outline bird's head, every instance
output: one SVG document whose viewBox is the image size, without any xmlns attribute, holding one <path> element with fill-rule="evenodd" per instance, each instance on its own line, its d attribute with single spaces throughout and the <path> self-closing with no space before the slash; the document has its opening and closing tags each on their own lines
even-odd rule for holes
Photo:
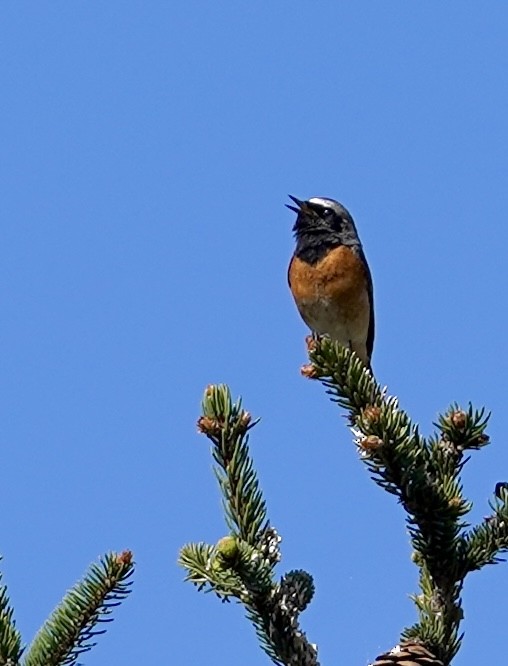
<svg viewBox="0 0 508 666">
<path fill-rule="evenodd" d="M 289 195 L 295 206 L 286 204 L 289 209 L 297 213 L 297 218 L 293 228 L 297 238 L 304 236 L 328 236 L 336 239 L 340 242 L 346 244 L 359 242 L 354 222 L 350 214 L 344 206 L 335 200 L 321 197 L 314 197 L 304 201 Z"/>
</svg>

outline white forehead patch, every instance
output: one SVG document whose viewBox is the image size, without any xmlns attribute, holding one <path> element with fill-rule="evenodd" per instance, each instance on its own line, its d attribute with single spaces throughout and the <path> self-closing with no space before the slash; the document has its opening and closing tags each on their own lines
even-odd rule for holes
<svg viewBox="0 0 508 666">
<path fill-rule="evenodd" d="M 330 208 L 336 211 L 340 211 L 340 204 L 336 201 L 332 199 L 318 197 L 314 197 L 309 199 L 309 203 L 316 204 L 325 208 Z"/>
</svg>

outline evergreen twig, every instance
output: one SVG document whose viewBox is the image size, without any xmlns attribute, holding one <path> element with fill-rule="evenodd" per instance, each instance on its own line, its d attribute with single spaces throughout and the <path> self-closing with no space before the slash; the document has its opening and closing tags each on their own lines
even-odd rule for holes
<svg viewBox="0 0 508 666">
<path fill-rule="evenodd" d="M 473 528 L 462 536 L 459 545 L 459 551 L 462 556 L 462 563 L 465 575 L 470 572 L 478 570 L 489 564 L 496 564 L 504 560 L 499 555 L 508 551 L 508 493 L 506 489 L 502 488 L 499 494 L 491 503 L 493 513 L 485 518 L 481 524 Z"/>
<path fill-rule="evenodd" d="M 248 449 L 248 432 L 258 421 L 253 422 L 249 413 L 242 408 L 241 400 L 233 404 L 228 388 L 224 386 L 210 386 L 206 390 L 202 405 L 203 414 L 198 423 L 198 428 L 213 442 L 212 455 L 216 464 L 214 471 L 221 489 L 228 527 L 244 541 L 254 546 L 258 541 L 266 522 L 266 508 Z"/>
<path fill-rule="evenodd" d="M 21 636 L 15 625 L 13 618 L 13 610 L 11 606 L 5 585 L 0 585 L 0 666 L 18 664 L 20 658 L 22 653 Z"/>
<path fill-rule="evenodd" d="M 311 365 L 302 369 L 303 375 L 321 381 L 334 401 L 348 410 L 360 456 L 371 473 L 373 480 L 386 491 L 397 496 L 407 514 L 408 529 L 414 550 L 413 560 L 420 569 L 420 594 L 413 597 L 419 613 L 418 623 L 402 632 L 402 640 L 425 644 L 444 665 L 448 666 L 460 647 L 459 627 L 462 617 L 461 594 L 465 576 L 470 571 L 497 560 L 497 553 L 508 549 L 508 490 L 502 490 L 502 503 L 494 506 L 494 515 L 469 533 L 464 533 L 466 526 L 462 519 L 473 506 L 463 496 L 459 474 L 467 460 L 463 459 L 464 451 L 479 449 L 489 443 L 485 431 L 488 419 L 483 410 L 477 412 L 470 406 L 467 412 L 454 405 L 437 423 L 439 434 L 427 440 L 420 435 L 417 427 L 399 407 L 397 399 L 388 396 L 353 352 L 327 339 L 311 337 L 307 340 Z"/>
<path fill-rule="evenodd" d="M 466 574 L 501 560 L 499 554 L 508 552 L 508 482 L 497 483 L 491 514 L 478 526 L 469 529 L 464 519 L 473 505 L 464 497 L 460 476 L 466 462 L 465 452 L 483 448 L 490 441 L 485 433 L 489 417 L 485 412 L 453 405 L 436 423 L 437 434 L 425 439 L 394 397 L 390 397 L 353 352 L 327 339 L 311 336 L 308 340 L 310 364 L 301 369 L 304 376 L 321 381 L 333 401 L 346 409 L 360 457 L 376 483 L 399 500 L 407 515 L 406 520 L 413 548 L 412 559 L 419 569 L 420 594 L 412 596 L 418 612 L 418 622 L 403 631 L 399 645 L 376 658 L 373 666 L 406 665 L 449 666 L 461 644 L 460 625 L 463 616 L 461 596 Z M 214 591 L 224 602 L 234 598 L 243 604 L 255 628 L 262 647 L 275 663 L 281 665 L 318 666 L 316 647 L 309 643 L 299 628 L 299 615 L 312 599 L 314 588 L 312 577 L 306 571 L 290 571 L 277 582 L 274 578 L 274 567 L 280 559 L 279 536 L 267 519 L 266 507 L 248 448 L 248 432 L 255 424 L 239 402 L 233 403 L 227 386 L 211 386 L 206 390 L 198 429 L 209 438 L 230 534 L 213 546 L 201 543 L 188 545 L 181 549 L 179 562 L 187 571 L 186 579 L 203 591 Z"/>
<path fill-rule="evenodd" d="M 129 579 L 133 571 L 132 555 L 129 550 L 119 554 L 112 553 L 107 555 L 97 564 L 93 564 L 83 580 L 76 584 L 66 595 L 35 637 L 23 661 L 23 666 L 66 666 L 75 664 L 79 656 L 95 645 L 94 638 L 106 630 L 96 628 L 100 624 L 112 621 L 111 615 L 112 609 L 120 604 L 129 593 L 131 584 Z"/>
<path fill-rule="evenodd" d="M 316 647 L 310 644 L 299 627 L 299 616 L 311 600 L 314 592 L 312 577 L 305 571 L 292 571 L 276 581 L 273 569 L 280 559 L 279 535 L 266 518 L 266 507 L 248 448 L 248 432 L 256 423 L 242 407 L 240 401 L 233 403 L 227 386 L 208 386 L 203 401 L 203 412 L 198 422 L 198 430 L 207 436 L 212 443 L 212 456 L 216 464 L 214 469 L 222 495 L 227 524 L 231 532 L 214 546 L 201 543 L 183 546 L 178 561 L 187 571 L 186 579 L 203 591 L 214 591 L 224 602 L 233 597 L 244 605 L 247 616 L 253 624 L 262 647 L 276 665 L 318 666 Z"/>
</svg>

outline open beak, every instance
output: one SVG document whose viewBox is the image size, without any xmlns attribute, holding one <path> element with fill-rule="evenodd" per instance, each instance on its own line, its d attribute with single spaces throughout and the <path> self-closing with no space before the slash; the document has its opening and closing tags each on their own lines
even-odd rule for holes
<svg viewBox="0 0 508 666">
<path fill-rule="evenodd" d="M 305 208 L 305 202 L 291 195 L 288 195 L 291 200 L 297 205 L 297 207 L 287 204 L 286 203 L 286 207 L 295 212 L 299 214 L 301 210 Z"/>
</svg>

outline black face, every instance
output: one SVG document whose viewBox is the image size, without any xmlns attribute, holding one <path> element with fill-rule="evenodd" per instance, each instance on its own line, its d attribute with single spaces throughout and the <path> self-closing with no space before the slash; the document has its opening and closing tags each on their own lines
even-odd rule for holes
<svg viewBox="0 0 508 666">
<path fill-rule="evenodd" d="M 349 236 L 352 232 L 356 235 L 352 218 L 346 209 L 337 201 L 325 198 L 313 198 L 306 201 L 302 201 L 290 195 L 290 197 L 298 206 L 287 205 L 287 207 L 296 212 L 298 216 L 293 229 L 297 236 L 304 234 L 328 235 L 341 237 L 344 233 Z"/>
<path fill-rule="evenodd" d="M 314 203 L 312 204 L 308 204 L 311 209 L 317 218 L 331 228 L 339 231 L 340 227 L 342 224 L 342 219 L 341 215 L 331 208 L 327 206 L 323 206 L 319 204 Z"/>
</svg>

